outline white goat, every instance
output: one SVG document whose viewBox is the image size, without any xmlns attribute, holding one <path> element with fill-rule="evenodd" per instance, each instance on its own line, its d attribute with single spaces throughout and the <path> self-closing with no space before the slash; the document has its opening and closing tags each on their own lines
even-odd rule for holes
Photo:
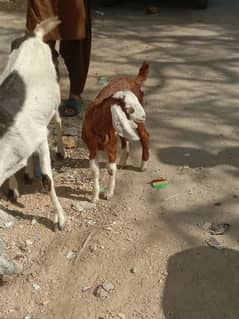
<svg viewBox="0 0 239 319">
<path fill-rule="evenodd" d="M 46 20 L 39 24 L 32 34 L 28 34 L 16 40 L 12 43 L 12 51 L 9 57 L 8 63 L 0 78 L 0 147 L 1 151 L 0 160 L 0 186 L 10 177 L 27 164 L 27 160 L 34 152 L 38 152 L 43 176 L 43 183 L 48 189 L 50 193 L 55 212 L 55 223 L 60 229 L 64 228 L 66 217 L 56 195 L 52 174 L 49 149 L 47 135 L 48 132 L 47 127 L 51 119 L 55 116 L 59 133 L 61 130 L 61 123 L 58 111 L 58 107 L 60 103 L 60 90 L 54 65 L 52 61 L 51 52 L 49 46 L 43 42 L 43 37 L 61 22 L 55 17 Z"/>
</svg>

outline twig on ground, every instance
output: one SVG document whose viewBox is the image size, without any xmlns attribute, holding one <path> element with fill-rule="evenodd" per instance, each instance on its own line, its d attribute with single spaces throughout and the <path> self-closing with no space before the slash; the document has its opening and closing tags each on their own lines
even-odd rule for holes
<svg viewBox="0 0 239 319">
<path fill-rule="evenodd" d="M 79 251 L 76 255 L 72 263 L 75 264 L 79 259 L 82 255 L 84 251 L 92 237 L 95 233 L 95 231 L 92 231 L 87 237 L 84 242 L 83 245 Z"/>
</svg>

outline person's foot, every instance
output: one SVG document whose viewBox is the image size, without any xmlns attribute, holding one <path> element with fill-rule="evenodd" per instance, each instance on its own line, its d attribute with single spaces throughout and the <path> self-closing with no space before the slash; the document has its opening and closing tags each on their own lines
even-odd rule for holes
<svg viewBox="0 0 239 319">
<path fill-rule="evenodd" d="M 84 103 L 82 99 L 82 98 L 71 96 L 69 99 L 63 102 L 62 103 L 59 108 L 59 112 L 62 118 L 63 117 L 72 117 L 77 115 L 81 113 L 81 112 L 84 107 Z"/>
</svg>

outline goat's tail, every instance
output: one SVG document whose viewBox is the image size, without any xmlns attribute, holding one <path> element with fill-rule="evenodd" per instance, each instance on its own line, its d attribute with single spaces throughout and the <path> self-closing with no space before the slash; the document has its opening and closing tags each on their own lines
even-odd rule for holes
<svg viewBox="0 0 239 319">
<path fill-rule="evenodd" d="M 137 76 L 137 79 L 141 84 L 147 79 L 149 71 L 149 64 L 147 62 L 143 62 L 142 66 L 140 67 L 139 72 Z"/>
<path fill-rule="evenodd" d="M 44 20 L 37 25 L 34 31 L 35 35 L 40 38 L 43 39 L 43 37 L 57 27 L 61 22 L 58 17 L 54 16 Z"/>
</svg>

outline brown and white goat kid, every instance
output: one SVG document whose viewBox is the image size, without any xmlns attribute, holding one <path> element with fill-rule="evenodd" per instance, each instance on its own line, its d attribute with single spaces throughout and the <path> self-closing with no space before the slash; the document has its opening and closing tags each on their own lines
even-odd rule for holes
<svg viewBox="0 0 239 319">
<path fill-rule="evenodd" d="M 90 166 L 93 172 L 94 178 L 94 188 L 92 197 L 92 201 L 95 202 L 99 199 L 100 186 L 99 185 L 99 167 L 96 158 L 98 151 L 103 151 L 107 152 L 109 164 L 108 171 L 110 177 L 109 188 L 106 194 L 107 199 L 111 198 L 114 194 L 116 173 L 117 168 L 116 164 L 117 156 L 117 136 L 120 137 L 123 151 L 120 162 L 122 166 L 126 165 L 129 149 L 129 140 L 140 140 L 143 149 L 141 169 L 144 170 L 149 157 L 148 146 L 149 135 L 144 126 L 145 118 L 145 112 L 141 103 L 143 102 L 143 93 L 141 90 L 142 83 L 146 80 L 148 72 L 148 64 L 144 63 L 140 69 L 138 76 L 134 78 L 123 78 L 112 81 L 99 93 L 95 101 L 87 108 L 83 123 L 82 138 L 89 150 Z"/>
<path fill-rule="evenodd" d="M 64 228 L 66 218 L 63 210 L 56 195 L 52 174 L 49 149 L 47 136 L 48 132 L 47 127 L 53 116 L 55 116 L 60 130 L 61 124 L 58 109 L 60 102 L 60 90 L 54 65 L 52 61 L 51 52 L 48 45 L 43 42 L 43 37 L 57 26 L 61 22 L 55 17 L 46 20 L 39 24 L 32 34 L 28 34 L 16 40 L 12 43 L 12 52 L 10 53 L 8 63 L 0 77 L 0 148 L 1 152 L 0 159 L 0 187 L 4 181 L 12 176 L 23 167 L 26 166 L 28 158 L 36 151 L 39 155 L 41 168 L 43 175 L 43 184 L 48 188 L 54 208 L 55 214 L 55 222 L 59 229 Z"/>
</svg>

